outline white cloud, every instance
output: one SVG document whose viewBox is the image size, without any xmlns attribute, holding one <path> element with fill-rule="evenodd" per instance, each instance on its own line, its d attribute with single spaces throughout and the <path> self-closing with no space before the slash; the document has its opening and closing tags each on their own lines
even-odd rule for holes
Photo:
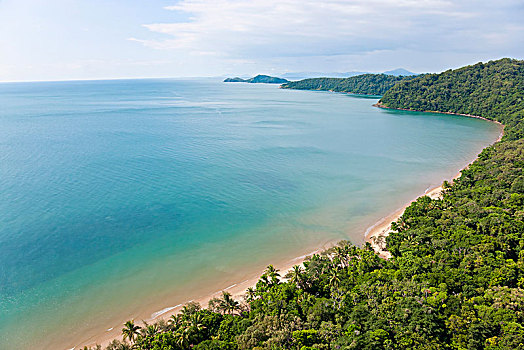
<svg viewBox="0 0 524 350">
<path fill-rule="evenodd" d="M 102 13 L 97 2 L 74 0 L 23 0 L 0 0 L 0 80 L 70 79 L 114 77 L 159 77 L 229 75 L 295 71 L 382 71 L 400 66 L 415 71 L 435 71 L 506 56 L 524 59 L 524 2 L 520 0 L 252 0 L 184 0 L 108 1 Z"/>
<path fill-rule="evenodd" d="M 348 55 L 366 55 L 380 51 L 404 51 L 451 52 L 455 51 L 482 52 L 489 50 L 485 43 L 497 45 L 515 39 L 515 28 L 519 28 L 518 33 L 524 36 L 517 16 L 508 15 L 512 11 L 522 14 L 522 7 L 518 1 L 501 1 L 496 3 L 470 0 L 462 1 L 430 0 L 252 0 L 183 0 L 165 9 L 189 16 L 189 20 L 181 22 L 144 24 L 145 28 L 165 39 L 132 39 L 152 48 L 170 50 L 197 55 L 211 53 L 215 56 L 239 59 L 250 59 L 267 60 L 290 57 L 317 57 Z"/>
</svg>

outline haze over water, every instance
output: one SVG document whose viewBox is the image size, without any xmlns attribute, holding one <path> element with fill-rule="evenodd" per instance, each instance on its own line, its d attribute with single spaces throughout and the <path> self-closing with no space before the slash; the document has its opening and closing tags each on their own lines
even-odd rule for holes
<svg viewBox="0 0 524 350">
<path fill-rule="evenodd" d="M 212 80 L 135 80 L 0 84 L 0 348 L 10 349 L 15 344 L 53 349 L 70 348 L 110 328 L 120 329 L 124 319 L 146 319 L 156 312 L 241 282 L 270 263 L 289 260 L 333 240 L 346 239 L 361 245 L 365 229 L 425 190 L 454 175 L 483 148 L 497 139 L 500 129 L 496 124 L 476 119 L 444 115 L 383 110 L 372 106 L 379 98 L 279 89 L 275 85 L 227 84 Z"/>
</svg>

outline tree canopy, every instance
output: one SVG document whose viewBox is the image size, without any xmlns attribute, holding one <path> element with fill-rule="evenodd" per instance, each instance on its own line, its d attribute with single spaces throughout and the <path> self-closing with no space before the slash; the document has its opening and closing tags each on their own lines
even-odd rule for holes
<svg viewBox="0 0 524 350">
<path fill-rule="evenodd" d="M 413 79 L 413 76 L 396 76 L 384 74 L 364 74 L 347 78 L 314 78 L 306 79 L 294 82 L 289 82 L 280 86 L 282 88 L 286 89 L 309 90 L 314 90 L 340 92 L 371 95 L 382 95 L 398 82 L 405 81 Z"/>
<path fill-rule="evenodd" d="M 507 126 L 506 137 L 512 139 L 519 139 L 524 137 L 523 131 L 524 99 L 524 61 L 506 58 L 495 61 L 482 62 L 454 70 L 449 70 L 439 74 L 426 74 L 407 81 L 400 82 L 387 91 L 379 102 L 387 107 L 408 109 L 424 111 L 435 111 L 474 115 L 501 122 Z"/>
</svg>

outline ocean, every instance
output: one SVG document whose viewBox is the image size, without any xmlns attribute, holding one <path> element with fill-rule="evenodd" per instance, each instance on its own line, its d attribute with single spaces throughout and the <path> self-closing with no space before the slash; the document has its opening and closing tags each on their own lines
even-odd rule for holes
<svg viewBox="0 0 524 350">
<path fill-rule="evenodd" d="M 373 107 L 379 97 L 278 89 L 276 85 L 223 83 L 218 79 L 146 79 L 126 80 L 17 83 L 0 83 L 0 349 L 70 349 L 109 331 L 118 332 L 126 319 L 146 320 L 176 306 L 242 282 L 271 263 L 292 259 L 336 240 L 345 239 L 362 245 L 366 228 L 426 190 L 450 178 L 500 135 L 500 126 L 483 120 L 447 115 L 386 110 Z"/>
</svg>

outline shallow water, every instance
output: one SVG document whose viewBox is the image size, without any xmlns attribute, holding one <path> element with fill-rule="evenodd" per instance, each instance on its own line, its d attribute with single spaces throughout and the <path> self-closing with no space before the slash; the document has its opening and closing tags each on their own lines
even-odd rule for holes
<svg viewBox="0 0 524 350">
<path fill-rule="evenodd" d="M 499 126 L 477 119 L 445 115 L 385 110 L 372 107 L 377 98 L 318 92 L 283 90 L 273 85 L 223 83 L 213 79 L 196 80 L 133 80 L 0 84 L 0 302 L 0 348 L 69 348 L 111 327 L 120 328 L 120 320 L 142 317 L 189 300 L 189 296 L 222 289 L 282 256 L 295 256 L 335 239 L 348 239 L 360 245 L 366 227 L 428 188 L 452 176 L 499 136 Z"/>
</svg>

